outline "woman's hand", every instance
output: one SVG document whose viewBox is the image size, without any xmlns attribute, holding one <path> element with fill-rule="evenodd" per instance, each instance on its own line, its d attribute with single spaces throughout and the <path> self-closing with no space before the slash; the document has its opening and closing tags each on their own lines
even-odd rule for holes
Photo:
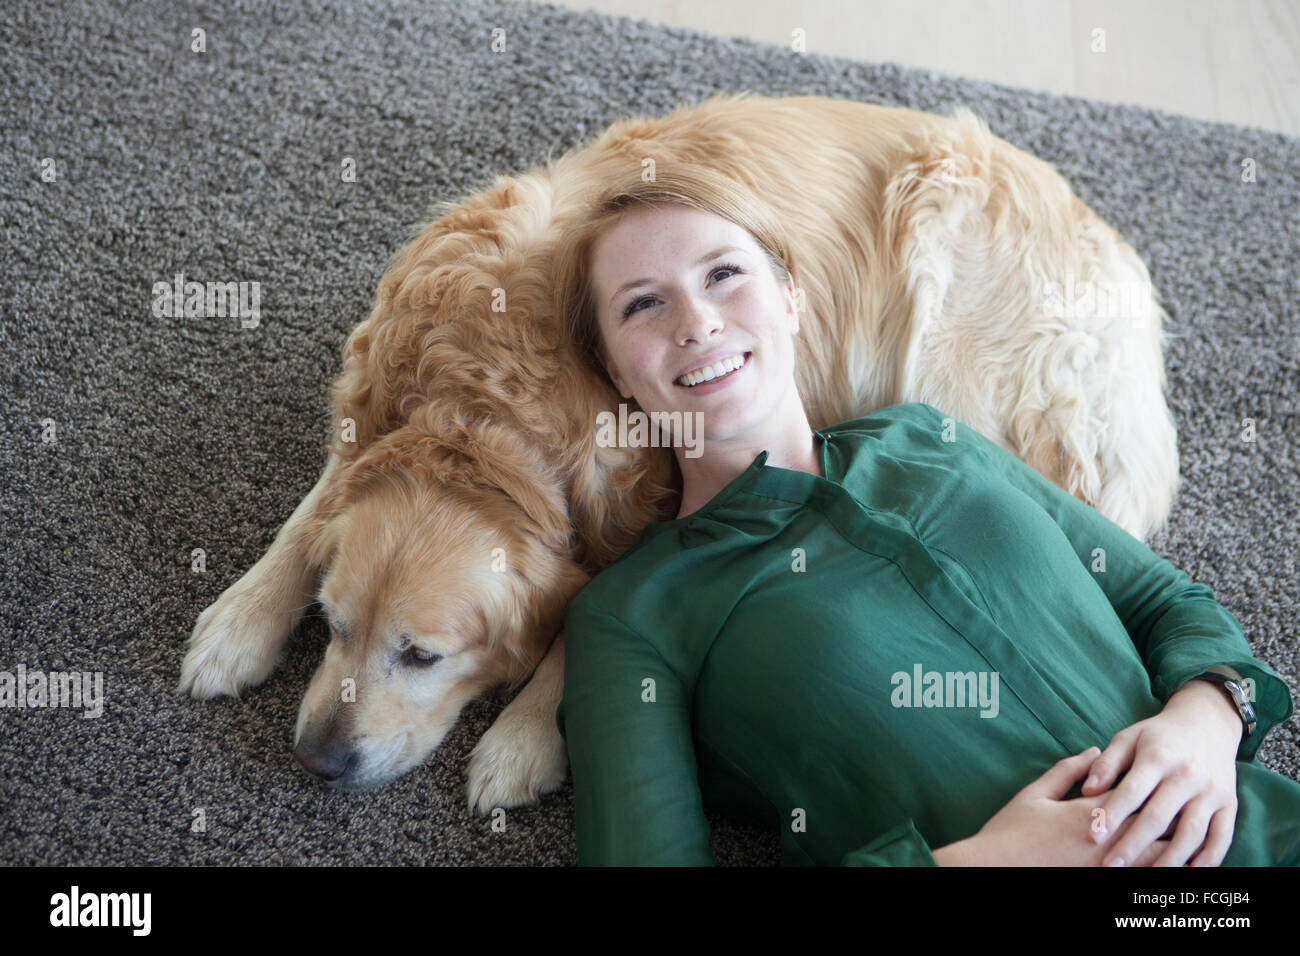
<svg viewBox="0 0 1300 956">
<path fill-rule="evenodd" d="M 1081 754 L 1061 760 L 1036 780 L 1022 789 L 974 835 L 960 844 L 960 859 L 964 865 L 991 866 L 1098 866 L 1113 844 L 1098 846 L 1089 838 L 1096 796 L 1064 800 L 1064 796 L 1098 759 L 1099 748 L 1093 747 Z M 1137 856 L 1135 866 L 1149 865 L 1166 849 L 1167 841 L 1156 840 Z M 1126 824 L 1112 829 L 1116 840 L 1127 831 Z"/>
<path fill-rule="evenodd" d="M 1219 866 L 1230 845 L 1237 811 L 1235 759 L 1243 731 L 1240 717 L 1222 688 L 1202 680 L 1191 680 L 1172 695 L 1160 714 L 1121 730 L 1091 766 L 1091 776 L 1080 791 L 1104 811 L 1098 822 L 1105 825 L 1091 834 L 1094 844 L 1106 840 L 1120 827 L 1132 822 L 1106 855 L 1128 863 L 1170 829 L 1177 816 L 1179 825 L 1155 865 L 1182 866 L 1203 843 L 1205 847 L 1191 861 L 1192 866 Z M 1098 801 L 1127 767 L 1123 781 Z"/>
</svg>

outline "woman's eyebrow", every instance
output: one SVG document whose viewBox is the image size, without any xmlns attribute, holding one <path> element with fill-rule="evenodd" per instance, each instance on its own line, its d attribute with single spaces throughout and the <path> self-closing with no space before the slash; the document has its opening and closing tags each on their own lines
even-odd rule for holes
<svg viewBox="0 0 1300 956">
<path fill-rule="evenodd" d="M 697 267 L 713 259 L 730 252 L 745 252 L 740 247 L 730 246 L 724 246 L 711 251 L 702 256 L 693 266 Z M 632 288 L 651 283 L 656 280 L 648 278 L 642 278 L 626 283 L 613 293 L 609 301 L 610 306 L 622 294 Z"/>
</svg>

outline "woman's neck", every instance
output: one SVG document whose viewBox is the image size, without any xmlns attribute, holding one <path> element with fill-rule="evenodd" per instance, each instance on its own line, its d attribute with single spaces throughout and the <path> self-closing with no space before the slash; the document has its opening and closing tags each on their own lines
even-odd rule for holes
<svg viewBox="0 0 1300 956">
<path fill-rule="evenodd" d="M 701 508 L 751 465 L 758 454 L 764 450 L 770 452 L 766 465 L 805 472 L 824 477 L 818 442 L 809 425 L 805 414 L 800 407 L 798 417 L 786 427 L 765 430 L 760 435 L 743 435 L 724 441 L 704 443 L 705 453 L 695 458 L 686 458 L 682 447 L 674 448 L 683 482 L 682 502 L 677 518 L 685 518 Z"/>
</svg>

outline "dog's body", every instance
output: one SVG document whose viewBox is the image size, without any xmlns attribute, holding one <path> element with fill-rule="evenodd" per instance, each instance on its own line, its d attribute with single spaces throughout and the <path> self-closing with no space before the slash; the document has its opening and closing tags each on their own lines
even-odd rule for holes
<svg viewBox="0 0 1300 956">
<path fill-rule="evenodd" d="M 494 683 L 530 681 L 476 747 L 469 770 L 469 802 L 481 812 L 528 802 L 563 782 L 567 761 L 553 716 L 562 691 L 562 636 L 556 636 L 565 604 L 588 579 L 632 545 L 646 525 L 677 513 L 676 465 L 666 448 L 599 448 L 594 439 L 597 412 L 617 409 L 619 395 L 579 361 L 552 314 L 548 264 L 556 238 L 616 172 L 678 162 L 709 165 L 754 188 L 788 229 L 806 305 L 795 342 L 797 382 L 814 429 L 900 402 L 926 401 L 979 430 L 1140 538 L 1164 524 L 1178 483 L 1175 429 L 1165 403 L 1161 311 L 1140 258 L 1046 164 L 997 139 L 968 112 L 951 118 L 819 97 L 720 97 L 662 118 L 620 121 L 590 144 L 449 208 L 398 256 L 381 282 L 372 312 L 349 336 L 333 394 L 338 439 L 323 474 L 259 562 L 198 618 L 179 686 L 200 698 L 236 693 L 267 678 L 325 568 L 319 595 L 331 620 L 332 641 L 300 709 L 295 750 L 306 767 L 341 786 L 373 786 L 412 768 L 436 748 L 466 701 Z M 1126 293 L 1128 315 L 1096 291 Z"/>
</svg>

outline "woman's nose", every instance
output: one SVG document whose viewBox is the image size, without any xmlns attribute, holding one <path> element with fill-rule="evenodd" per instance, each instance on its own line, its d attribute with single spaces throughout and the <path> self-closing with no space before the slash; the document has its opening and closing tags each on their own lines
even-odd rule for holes
<svg viewBox="0 0 1300 956">
<path fill-rule="evenodd" d="M 693 298 L 688 298 L 683 301 L 678 321 L 677 338 L 678 344 L 684 344 L 687 339 L 693 339 L 698 342 L 703 342 L 723 326 L 718 310 Z"/>
</svg>

